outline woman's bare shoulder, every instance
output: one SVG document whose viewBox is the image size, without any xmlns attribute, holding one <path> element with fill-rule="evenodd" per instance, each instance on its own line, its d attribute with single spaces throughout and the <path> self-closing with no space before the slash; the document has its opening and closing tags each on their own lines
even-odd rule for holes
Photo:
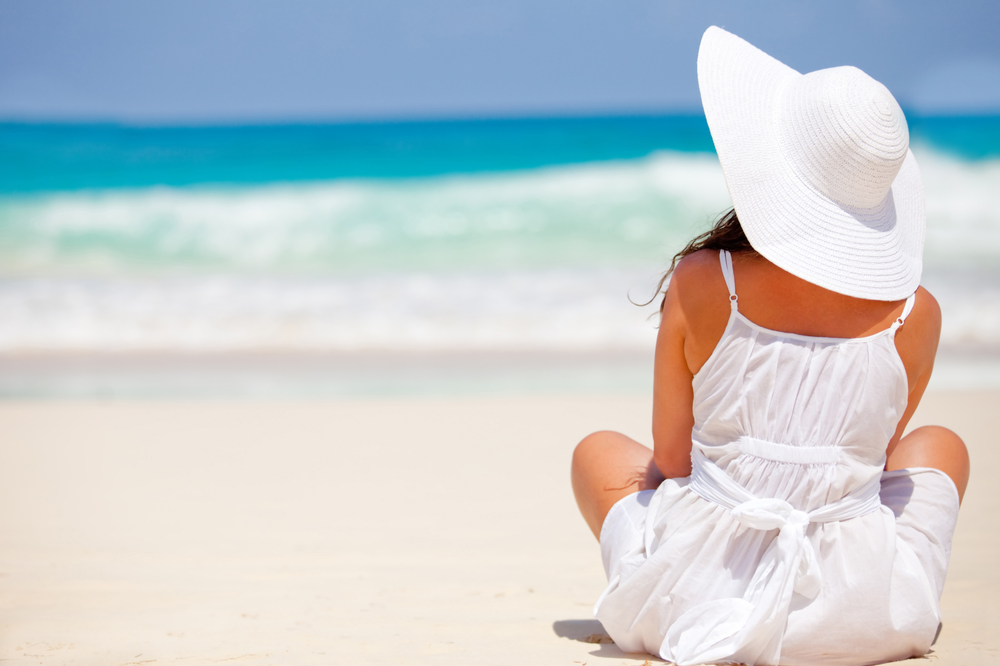
<svg viewBox="0 0 1000 666">
<path fill-rule="evenodd" d="M 917 288 L 913 311 L 910 316 L 916 315 L 930 324 L 939 331 L 942 320 L 942 316 L 940 306 L 935 297 L 925 287 L 921 286 Z"/>
<path fill-rule="evenodd" d="M 917 385 L 925 383 L 932 370 L 940 336 L 942 316 L 939 304 L 932 294 L 922 286 L 917 289 L 913 308 L 895 335 L 895 345 L 906 370 L 911 389 Z"/>
<path fill-rule="evenodd" d="M 711 249 L 701 249 L 685 256 L 679 261 L 675 270 L 675 274 L 682 274 L 695 275 L 705 273 L 709 271 L 715 272 L 721 274 L 720 251 Z"/>
<path fill-rule="evenodd" d="M 917 290 L 913 308 L 907 317 L 901 331 L 901 335 L 897 334 L 897 342 L 911 340 L 916 343 L 925 351 L 936 352 L 942 324 L 942 315 L 940 306 L 936 299 L 928 290 L 921 286 Z"/>
<path fill-rule="evenodd" d="M 666 296 L 661 324 L 662 341 L 674 340 L 681 345 L 684 360 L 691 373 L 696 372 L 708 357 L 724 331 L 730 312 L 728 293 L 717 250 L 700 250 L 684 257 L 675 268 Z"/>
<path fill-rule="evenodd" d="M 720 262 L 719 250 L 699 250 L 683 258 L 678 264 L 671 278 L 670 290 L 674 290 L 675 294 L 668 294 L 668 300 L 672 300 L 674 306 L 683 310 L 687 320 L 699 328 L 698 322 L 710 321 L 714 323 L 718 318 L 727 319 L 730 309 L 727 289 Z M 716 328 L 710 324 L 709 329 Z"/>
<path fill-rule="evenodd" d="M 902 348 L 904 345 L 910 349 L 933 353 L 936 349 L 939 339 L 942 322 L 942 315 L 940 307 L 936 299 L 928 290 L 921 286 L 916 290 L 913 308 L 906 318 L 904 324 L 896 334 L 897 347 Z"/>
<path fill-rule="evenodd" d="M 670 289 L 675 289 L 682 302 L 691 299 L 698 302 L 703 302 L 706 290 L 721 286 L 725 290 L 725 283 L 717 250 L 699 250 L 682 258 L 672 273 L 670 283 Z"/>
</svg>

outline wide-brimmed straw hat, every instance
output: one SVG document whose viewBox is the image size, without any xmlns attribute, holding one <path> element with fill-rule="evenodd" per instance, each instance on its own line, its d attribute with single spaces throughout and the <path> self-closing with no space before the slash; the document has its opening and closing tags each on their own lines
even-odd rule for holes
<svg viewBox="0 0 1000 666">
<path fill-rule="evenodd" d="M 908 147 L 909 135 L 905 117 L 888 89 L 855 67 L 835 67 L 802 75 L 736 36 L 712 26 L 703 35 L 698 58 L 698 77 L 704 109 L 735 209 L 751 246 L 767 259 L 787 271 L 816 285 L 853 297 L 888 301 L 906 298 L 916 290 L 921 276 L 925 221 L 923 188 L 916 162 Z"/>
</svg>

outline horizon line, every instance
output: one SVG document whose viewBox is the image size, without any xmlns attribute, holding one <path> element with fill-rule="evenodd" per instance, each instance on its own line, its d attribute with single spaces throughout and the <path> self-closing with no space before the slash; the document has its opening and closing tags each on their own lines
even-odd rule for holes
<svg viewBox="0 0 1000 666">
<path fill-rule="evenodd" d="M 607 110 L 481 114 L 381 114 L 347 116 L 329 115 L 270 117 L 255 117 L 147 119 L 107 116 L 62 116 L 0 115 L 0 125 L 45 126 L 110 126 L 141 129 L 173 129 L 223 127 L 230 128 L 313 126 L 391 125 L 547 121 L 572 120 L 681 118 L 705 117 L 702 108 L 673 108 L 665 109 Z M 902 108 L 907 118 L 922 119 L 983 119 L 1000 117 L 1000 109 L 919 112 L 913 109 Z"/>
</svg>

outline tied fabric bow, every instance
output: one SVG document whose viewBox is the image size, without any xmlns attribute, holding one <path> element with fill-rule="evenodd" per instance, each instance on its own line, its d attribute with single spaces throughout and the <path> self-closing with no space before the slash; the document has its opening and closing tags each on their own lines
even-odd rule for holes
<svg viewBox="0 0 1000 666">
<path fill-rule="evenodd" d="M 793 569 L 793 591 L 811 600 L 818 595 L 821 585 L 821 576 L 812 543 L 806 538 L 806 531 L 811 521 L 808 513 L 793 508 L 787 501 L 770 498 L 768 499 L 756 499 L 745 502 L 732 509 L 731 513 L 740 523 L 753 529 L 765 531 L 779 529 L 779 534 L 775 541 L 776 549 L 786 561 L 798 560 L 798 566 Z"/>
<path fill-rule="evenodd" d="M 696 447 L 692 451 L 693 468 L 689 488 L 705 499 L 729 508 L 734 518 L 747 527 L 761 531 L 779 530 L 778 534 L 765 551 L 743 597 L 712 600 L 691 608 L 673 623 L 665 636 L 660 652 L 663 658 L 682 666 L 723 661 L 763 664 L 778 664 L 783 636 L 793 592 L 811 600 L 820 593 L 822 579 L 814 551 L 806 533 L 810 523 L 838 521 L 867 514 L 880 506 L 878 477 L 841 499 L 810 512 L 798 510 L 779 498 L 757 498 L 726 474 Z"/>
</svg>

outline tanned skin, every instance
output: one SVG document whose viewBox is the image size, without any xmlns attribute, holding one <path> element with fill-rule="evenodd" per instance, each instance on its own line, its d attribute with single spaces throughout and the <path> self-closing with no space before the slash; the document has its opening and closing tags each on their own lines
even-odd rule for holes
<svg viewBox="0 0 1000 666">
<path fill-rule="evenodd" d="M 655 488 L 665 479 L 690 475 L 691 432 L 694 424 L 692 379 L 709 358 L 725 331 L 730 314 L 729 296 L 716 250 L 700 250 L 683 258 L 674 271 L 663 302 L 655 358 L 652 432 L 653 449 L 617 432 L 603 431 L 590 434 L 577 445 L 572 461 L 572 483 L 578 505 L 590 529 L 598 539 L 606 514 L 617 501 L 634 492 Z M 852 338 L 869 336 L 889 328 L 901 314 L 906 301 L 885 302 L 854 298 L 824 289 L 786 272 L 761 256 L 747 252 L 732 254 L 740 313 L 761 327 L 779 331 L 817 337 Z M 895 344 L 906 371 L 909 390 L 908 405 L 887 448 L 887 471 L 919 466 L 941 469 L 954 481 L 961 501 L 969 478 L 969 457 L 964 443 L 954 432 L 939 426 L 919 427 L 903 437 L 903 432 L 916 409 L 930 379 L 940 334 L 941 314 L 937 301 L 922 287 L 917 291 L 913 310 L 895 334 Z"/>
</svg>

